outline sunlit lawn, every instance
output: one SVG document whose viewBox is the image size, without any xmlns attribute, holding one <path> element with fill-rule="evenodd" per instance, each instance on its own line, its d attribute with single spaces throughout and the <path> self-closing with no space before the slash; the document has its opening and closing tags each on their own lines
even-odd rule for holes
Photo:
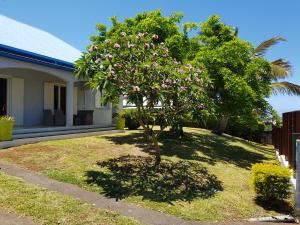
<svg viewBox="0 0 300 225">
<path fill-rule="evenodd" d="M 86 203 L 83 203 L 76 199 L 36 186 L 26 183 L 20 179 L 6 175 L 0 172 L 0 209 L 4 209 L 22 215 L 30 216 L 37 224 L 58 225 L 56 224 L 67 225 L 82 225 L 86 224 L 95 225 L 102 225 L 117 224 L 121 225 L 136 224 L 140 224 L 130 219 L 114 213 L 97 209 Z"/>
<path fill-rule="evenodd" d="M 185 130 L 187 137 L 180 139 L 172 139 L 167 136 L 163 137 L 161 143 L 162 154 L 164 158 L 175 160 L 192 160 L 200 162 L 208 169 L 211 174 L 215 174 L 222 183 L 224 190 L 217 193 L 213 196 L 209 198 L 196 198 L 189 202 L 181 200 L 170 202 L 164 202 L 145 199 L 141 196 L 130 196 L 122 200 L 124 201 L 131 202 L 188 219 L 206 221 L 216 221 L 237 220 L 252 217 L 271 215 L 280 213 L 273 210 L 266 210 L 255 202 L 255 195 L 251 189 L 249 182 L 251 164 L 264 161 L 275 161 L 275 155 L 274 151 L 271 147 L 248 142 L 228 136 L 217 136 L 206 130 L 193 128 L 186 128 Z M 18 147 L 6 150 L 0 151 L 0 159 L 14 163 L 39 172 L 45 175 L 58 180 L 75 184 L 86 189 L 105 194 L 104 188 L 94 183 L 88 183 L 86 175 L 88 171 L 99 171 L 99 167 L 96 162 L 129 154 L 147 156 L 147 146 L 141 131 L 127 131 L 126 133 L 94 137 L 89 137 L 66 140 L 52 141 Z"/>
</svg>

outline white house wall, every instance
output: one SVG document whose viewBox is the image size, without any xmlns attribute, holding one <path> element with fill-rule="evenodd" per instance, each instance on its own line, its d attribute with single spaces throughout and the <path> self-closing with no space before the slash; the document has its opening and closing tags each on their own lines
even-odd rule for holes
<svg viewBox="0 0 300 225">
<path fill-rule="evenodd" d="M 31 126 L 38 126 L 42 125 L 43 121 L 44 97 L 44 89 L 44 84 L 52 82 L 53 83 L 63 83 L 64 81 L 52 76 L 32 70 L 10 69 L 0 69 L 0 74 L 4 74 L 8 76 L 11 81 L 11 104 L 10 115 L 14 116 L 16 120 L 16 125 Z M 20 83 L 22 80 L 24 84 L 22 88 Z M 23 119 L 22 117 L 20 114 L 23 114 Z M 21 108 L 23 104 L 23 110 Z"/>
<path fill-rule="evenodd" d="M 56 83 L 65 84 L 68 82 L 75 82 L 76 86 L 76 79 L 72 72 L 65 71 L 48 67 L 20 61 L 3 57 L 0 56 L 0 74 L 9 77 L 10 81 L 14 78 L 18 79 L 22 79 L 24 83 L 23 88 L 13 88 L 18 89 L 16 93 L 21 98 L 23 92 L 23 104 L 18 101 L 18 106 L 23 106 L 23 108 L 17 108 L 18 125 L 29 126 L 40 126 L 43 122 L 43 114 L 45 99 L 53 99 L 53 95 L 49 91 L 44 91 L 44 87 L 45 83 Z M 95 108 L 95 94 L 83 86 L 83 88 L 79 86 L 73 89 L 73 99 L 75 103 L 73 106 L 73 114 L 77 114 L 77 110 L 94 110 L 94 125 L 108 126 L 112 124 L 112 107 L 108 106 L 99 108 Z M 52 107 L 51 103 L 46 103 L 46 107 Z M 23 119 L 19 112 L 23 111 Z M 45 96 L 48 92 L 50 96 Z M 10 107 L 12 112 L 12 104 Z M 17 90 L 11 90 L 12 92 Z"/>
<path fill-rule="evenodd" d="M 112 125 L 112 108 L 110 104 L 106 106 L 99 108 L 95 108 L 95 92 L 85 87 L 78 87 L 77 90 L 77 100 L 78 110 L 93 110 L 93 121 L 94 125 L 104 126 L 108 126 Z"/>
</svg>

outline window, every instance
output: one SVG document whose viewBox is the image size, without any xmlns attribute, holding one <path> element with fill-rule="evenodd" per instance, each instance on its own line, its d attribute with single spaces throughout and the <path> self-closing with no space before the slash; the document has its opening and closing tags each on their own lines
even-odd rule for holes
<svg viewBox="0 0 300 225">
<path fill-rule="evenodd" d="M 102 99 L 103 95 L 103 91 L 98 90 L 95 94 L 95 108 L 102 108 L 108 106 L 104 104 L 103 105 Z"/>
</svg>

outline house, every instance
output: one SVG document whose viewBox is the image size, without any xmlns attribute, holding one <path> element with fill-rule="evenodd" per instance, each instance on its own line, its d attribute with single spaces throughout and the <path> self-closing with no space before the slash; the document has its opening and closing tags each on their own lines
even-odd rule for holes
<svg viewBox="0 0 300 225">
<path fill-rule="evenodd" d="M 56 37 L 44 31 L 14 20 L 0 14 L 0 116 L 5 115 L 13 116 L 15 120 L 14 137 L 29 137 L 43 134 L 43 136 L 59 132 L 63 133 L 90 129 L 111 128 L 113 123 L 112 117 L 113 109 L 111 104 L 102 105 L 100 99 L 102 93 L 90 90 L 85 84 L 85 82 L 77 80 L 74 75 L 74 63 L 81 55 L 80 51 Z"/>
</svg>

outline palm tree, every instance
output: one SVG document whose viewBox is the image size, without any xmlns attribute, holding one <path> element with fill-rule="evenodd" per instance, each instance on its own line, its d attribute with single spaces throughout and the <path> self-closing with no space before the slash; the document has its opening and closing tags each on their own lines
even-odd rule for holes
<svg viewBox="0 0 300 225">
<path fill-rule="evenodd" d="M 271 85 L 272 87 L 273 94 L 281 94 L 296 95 L 300 96 L 300 86 L 293 83 L 288 82 L 284 81 L 279 82 L 278 80 L 280 79 L 284 79 L 285 78 L 291 74 L 291 70 L 292 68 L 289 62 L 281 58 L 271 62 L 271 76 L 273 81 Z M 272 38 L 261 43 L 255 50 L 254 57 L 263 57 L 269 48 L 275 45 L 281 41 L 286 41 L 283 37 L 279 36 L 277 36 Z"/>
</svg>

